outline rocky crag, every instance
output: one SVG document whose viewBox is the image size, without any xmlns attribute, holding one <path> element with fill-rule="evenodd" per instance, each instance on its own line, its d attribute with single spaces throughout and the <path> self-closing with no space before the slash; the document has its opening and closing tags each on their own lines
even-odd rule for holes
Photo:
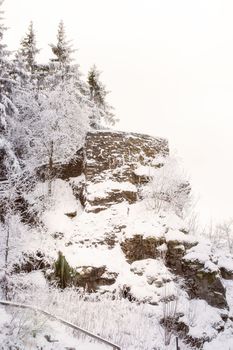
<svg viewBox="0 0 233 350">
<path fill-rule="evenodd" d="M 149 181 L 150 177 L 146 175 L 138 175 L 135 170 L 140 166 L 156 168 L 164 165 L 159 161 L 169 154 L 167 139 L 155 138 L 146 135 L 118 132 L 103 131 L 88 133 L 84 149 L 83 164 L 78 168 L 83 170 L 84 176 L 81 188 L 75 190 L 82 200 L 85 212 L 96 213 L 126 201 L 130 205 L 140 200 L 140 187 Z M 131 237 L 121 239 L 120 246 L 128 263 L 148 259 L 157 259 L 161 258 L 160 247 L 166 243 L 167 249 L 164 260 L 165 264 L 171 272 L 185 279 L 188 294 L 192 297 L 197 297 L 205 300 L 211 305 L 219 307 L 227 307 L 224 288 L 221 282 L 221 269 L 214 265 L 210 255 L 207 261 L 193 260 L 188 258 L 198 245 L 198 241 L 190 237 L 182 226 L 178 232 L 178 236 L 169 234 L 169 239 L 164 233 L 164 229 L 160 232 L 154 232 L 154 235 L 145 237 L 136 231 L 131 233 Z M 123 238 L 127 228 L 127 216 L 120 226 L 112 226 L 112 234 L 106 233 L 105 241 L 100 243 L 113 248 L 117 242 L 114 238 L 120 230 Z M 129 215 L 130 206 L 128 206 L 127 215 Z M 210 268 L 206 267 L 209 262 Z"/>
<path fill-rule="evenodd" d="M 182 218 L 172 211 L 157 212 L 150 208 L 145 198 L 141 195 L 142 189 L 150 180 L 152 173 L 162 167 L 169 154 L 168 140 L 138 134 L 107 131 L 97 131 L 87 133 L 85 145 L 74 162 L 57 167 L 53 187 L 53 197 L 48 207 L 44 209 L 41 218 L 44 229 L 43 240 L 29 248 L 26 242 L 17 263 L 12 261 L 12 268 L 14 272 L 24 271 L 43 270 L 47 279 L 52 282 L 56 278 L 53 269 L 59 250 L 63 254 L 72 271 L 67 284 L 85 288 L 90 292 L 118 293 L 132 301 L 146 302 L 159 307 L 162 303 L 179 299 L 181 306 L 176 315 L 176 328 L 188 341 L 201 347 L 204 342 L 212 339 L 203 329 L 203 334 L 192 333 L 192 326 L 185 321 L 184 305 L 192 300 L 205 303 L 206 307 L 216 309 L 217 315 L 213 325 L 216 333 L 223 331 L 225 322 L 230 319 L 231 307 L 224 281 L 233 277 L 231 258 L 225 259 L 214 252 L 209 241 L 195 237 L 189 234 L 187 226 Z M 24 199 L 32 206 L 39 202 L 45 192 L 46 182 L 41 182 Z"/>
</svg>

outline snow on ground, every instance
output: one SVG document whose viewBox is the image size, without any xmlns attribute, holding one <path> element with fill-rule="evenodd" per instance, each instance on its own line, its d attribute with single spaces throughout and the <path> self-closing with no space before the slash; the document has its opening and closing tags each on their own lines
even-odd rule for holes
<svg viewBox="0 0 233 350">
<path fill-rule="evenodd" d="M 71 185 L 76 179 L 72 179 L 71 183 L 57 179 L 53 185 L 53 195 L 48 204 L 48 209 L 43 212 L 42 219 L 50 234 L 56 232 L 60 232 L 64 233 L 66 238 L 71 237 L 81 239 L 87 238 L 91 240 L 103 238 L 104 233 L 110 233 L 113 227 L 123 224 L 127 226 L 123 233 L 128 237 L 135 234 L 141 234 L 145 236 L 159 236 L 164 235 L 166 229 L 169 228 L 172 230 L 184 229 L 184 223 L 178 216 L 172 213 L 163 213 L 159 215 L 149 210 L 143 201 L 130 205 L 126 201 L 122 203 L 113 206 L 97 214 L 83 212 L 80 204 L 73 194 Z M 112 181 L 107 181 L 106 183 L 96 184 L 92 184 L 87 187 L 95 188 L 91 191 L 92 195 L 101 196 L 101 190 L 105 196 L 106 190 L 115 189 L 135 191 L 135 186 L 127 183 L 119 183 Z M 47 192 L 47 183 L 38 184 L 33 194 L 27 196 L 32 205 Z M 76 217 L 71 218 L 65 214 L 76 213 Z M 187 240 L 191 237 L 183 235 Z M 119 240 L 123 234 L 119 233 Z M 81 176 L 77 181 L 81 181 Z M 179 232 L 174 232 L 175 236 Z M 181 231 L 178 235 L 182 235 Z"/>
<path fill-rule="evenodd" d="M 225 331 L 221 333 L 214 339 L 210 342 L 206 342 L 203 347 L 203 350 L 233 350 L 233 338 L 232 323 L 227 323 L 225 327 Z"/>
<path fill-rule="evenodd" d="M 233 321 L 233 280 L 223 280 L 222 278 L 223 285 L 225 286 L 226 290 L 226 296 L 228 304 L 230 309 L 229 313 L 229 317 L 231 317 Z"/>
<path fill-rule="evenodd" d="M 213 255 L 212 254 L 210 242 L 206 242 L 206 244 L 204 245 L 202 240 L 202 242 L 193 247 L 189 250 L 188 254 L 185 255 L 184 259 L 192 261 L 199 261 L 204 264 L 205 262 L 209 260 L 209 256 Z"/>
<path fill-rule="evenodd" d="M 128 264 L 119 244 L 127 238 L 132 238 L 135 234 L 141 235 L 145 238 L 150 237 L 160 238 L 164 236 L 168 240 L 177 240 L 182 243 L 196 244 L 186 255 L 186 259 L 205 263 L 206 268 L 213 271 L 216 266 L 210 259 L 213 254 L 209 241 L 186 234 L 187 230 L 182 219 L 172 212 L 163 212 L 157 213 L 149 209 L 145 201 L 140 201 L 130 205 L 126 202 L 114 205 L 98 214 L 85 212 L 73 194 L 72 185 L 77 185 L 84 179 L 80 177 L 70 181 L 56 180 L 53 185 L 53 195 L 41 217 L 44 227 L 40 228 L 39 235 L 36 230 L 21 224 L 15 225 L 17 218 L 12 218 L 14 227 L 17 227 L 18 242 L 10 242 L 9 258 L 13 263 L 19 259 L 18 249 L 28 253 L 35 251 L 39 248 L 45 255 L 54 261 L 57 257 L 58 251 L 62 251 L 70 265 L 75 268 L 82 266 L 105 266 L 109 272 L 116 272 L 118 276 L 114 285 L 104 287 L 105 291 L 124 289 L 125 285 L 130 286 L 132 295 L 142 301 L 150 301 L 153 305 L 132 304 L 125 300 L 105 300 L 84 302 L 78 295 L 76 291 L 66 291 L 62 292 L 50 290 L 42 274 L 35 271 L 28 274 L 22 273 L 14 276 L 12 283 L 15 289 L 15 299 L 21 302 L 30 302 L 46 309 L 53 313 L 105 337 L 122 346 L 122 350 L 164 350 L 164 330 L 159 324 L 159 320 L 163 315 L 163 305 L 161 301 L 164 297 L 177 296 L 177 310 L 185 315 L 180 319 L 189 326 L 189 335 L 196 337 L 201 337 L 212 340 L 213 348 L 205 343 L 204 350 L 233 349 L 232 338 L 232 322 L 228 321 L 225 331 L 218 333 L 223 323 L 219 310 L 211 307 L 202 300 L 189 300 L 186 294 L 174 280 L 173 276 L 161 260 L 147 259 Z M 72 336 L 66 337 L 70 330 L 64 329 L 53 322 L 46 323 L 46 329 L 54 340 L 59 336 L 59 345 L 49 348 L 46 340 L 39 331 L 40 344 L 46 344 L 44 349 L 64 349 L 64 345 L 86 350 L 91 349 L 104 349 L 103 345 L 94 344 Z M 47 183 L 37 185 L 34 192 L 28 195 L 28 199 L 32 205 L 40 203 L 40 199 L 47 193 Z M 233 310 L 233 281 L 224 281 L 231 317 Z M 114 183 L 108 182 L 104 188 L 92 188 L 92 195 L 106 194 L 111 187 L 116 187 Z M 231 258 L 219 253 L 216 254 L 219 266 L 231 266 L 232 262 Z M 115 247 L 111 248 L 106 244 L 98 244 L 105 241 L 106 237 L 114 233 L 116 241 Z M 5 324 L 9 323 L 9 315 L 1 308 L 1 321 Z M 174 337 L 169 348 L 174 349 Z M 186 345 L 182 344 L 182 350 L 189 349 Z M 2 331 L 0 338 L 5 339 Z M 229 348 L 222 348 L 223 343 Z M 53 238 L 55 234 L 59 234 L 57 238 Z M 164 244 L 160 249 L 166 249 Z M 129 189 L 128 184 L 124 189 Z M 68 345 L 67 339 L 71 339 Z"/>
<path fill-rule="evenodd" d="M 165 236 L 167 241 L 175 241 L 173 240 L 180 242 L 181 244 L 183 243 L 187 243 L 196 244 L 197 242 L 196 238 L 190 235 L 186 234 L 185 234 L 179 230 L 175 229 L 173 229 L 169 228 Z"/>
<path fill-rule="evenodd" d="M 176 240 L 189 243 L 196 244 L 196 238 L 185 233 L 184 222 L 172 212 L 155 213 L 147 207 L 145 200 L 129 205 L 126 201 L 115 205 L 96 214 L 83 211 L 80 204 L 76 199 L 72 191 L 72 183 L 78 183 L 84 179 L 80 177 L 70 181 L 56 180 L 53 185 L 53 195 L 47 209 L 43 212 L 42 219 L 47 231 L 44 235 L 37 235 L 44 238 L 41 242 L 34 242 L 33 246 L 39 245 L 45 255 L 55 260 L 59 251 L 62 251 L 70 265 L 75 268 L 81 266 L 106 266 L 108 272 L 116 272 L 118 276 L 115 284 L 107 289 L 122 287 L 126 285 L 131 287 L 132 294 L 140 300 L 149 300 L 154 303 L 159 302 L 163 293 L 160 284 L 161 280 L 171 279 L 167 271 L 163 271 L 163 263 L 158 261 L 154 263 L 147 261 L 137 263 L 137 268 L 144 269 L 144 273 L 140 275 L 131 267 L 135 266 L 127 263 L 119 243 L 127 238 L 131 238 L 136 234 L 145 237 L 151 237 L 160 238 L 164 236 L 167 240 Z M 206 264 L 206 269 L 213 269 L 217 267 L 209 260 L 211 249 L 208 242 L 202 242 L 191 249 L 185 258 L 190 260 L 197 259 Z M 92 193 L 101 194 L 101 190 L 106 195 L 105 189 L 109 190 L 116 185 L 114 181 L 108 181 L 104 184 L 88 185 L 93 187 Z M 37 186 L 30 198 L 32 202 L 41 196 L 47 189 L 47 183 Z M 107 244 L 97 244 L 105 241 L 106 237 L 113 233 L 117 242 L 111 250 Z M 53 233 L 61 233 L 61 239 L 53 239 Z M 77 213 L 73 218 L 66 216 L 70 213 Z M 119 186 L 129 187 L 127 183 L 119 184 Z"/>
<path fill-rule="evenodd" d="M 138 176 L 145 176 L 151 178 L 155 175 L 157 174 L 158 168 L 166 162 L 166 158 L 162 156 L 158 155 L 154 158 L 150 165 L 139 165 L 134 171 L 134 173 Z"/>
<path fill-rule="evenodd" d="M 48 236 L 48 242 L 43 246 L 47 254 L 56 260 L 58 251 L 62 251 L 71 267 L 86 266 L 96 266 L 94 267 L 106 266 L 108 272 L 116 272 L 118 276 L 115 284 L 105 289 L 121 288 L 126 285 L 131 287 L 131 292 L 137 299 L 150 301 L 157 304 L 163 295 L 158 276 L 153 278 L 158 279 L 157 284 L 153 283 L 148 283 L 149 277 L 147 276 L 149 269 L 144 275 L 140 276 L 131 269 L 131 265 L 127 263 L 124 255 L 120 246 L 120 242 L 124 239 L 133 237 L 136 233 L 145 237 L 154 237 L 158 238 L 163 237 L 168 229 L 165 215 L 151 215 L 144 203 L 140 202 L 130 205 L 126 202 L 115 205 L 97 214 L 84 212 L 76 207 L 76 201 L 68 182 L 59 180 L 56 185 L 59 191 L 55 191 L 52 200 L 53 205 L 43 214 L 42 218 L 49 232 L 62 232 L 65 239 L 55 240 Z M 124 228 L 118 232 L 115 232 L 118 243 L 111 249 L 105 244 L 101 245 L 91 244 L 106 240 L 106 235 L 112 233 L 114 227 L 118 227 L 124 224 Z M 174 215 L 170 214 L 168 222 L 171 228 L 183 227 L 180 219 Z M 190 237 L 180 232 L 168 232 L 172 239 L 179 233 L 182 239 L 190 240 Z M 168 271 L 161 278 L 161 264 L 157 263 L 154 275 L 160 270 L 160 279 L 166 280 Z M 69 218 L 66 214 L 68 207 L 70 212 L 77 210 L 77 216 L 74 218 Z M 108 182 L 107 187 L 108 189 L 110 182 Z M 152 272 L 152 266 L 149 271 Z"/>
<path fill-rule="evenodd" d="M 198 300 L 194 299 L 188 301 L 185 306 L 186 310 L 185 315 L 181 319 L 185 324 L 189 325 L 189 334 L 194 338 L 214 339 L 218 334 L 218 330 L 224 326 L 224 322 L 221 317 L 221 311 L 218 309 L 210 306 L 203 300 Z"/>
<path fill-rule="evenodd" d="M 232 272 L 233 275 L 233 260 L 231 256 L 229 255 L 231 254 L 225 255 L 227 254 L 223 251 L 219 251 L 221 252 L 218 252 L 218 265 L 220 268 L 224 268 L 228 271 Z"/>
<path fill-rule="evenodd" d="M 153 349 L 164 350 L 164 333 L 163 329 L 159 323 L 162 313 L 161 307 L 153 306 L 142 303 L 132 303 L 127 300 L 120 298 L 117 294 L 114 301 L 110 295 L 89 295 L 78 291 L 74 289 L 66 289 L 63 291 L 49 287 L 46 281 L 46 285 L 39 289 L 35 288 L 29 283 L 25 290 L 21 290 L 19 284 L 17 294 L 18 302 L 22 302 L 26 299 L 27 303 L 36 306 L 68 321 L 92 332 L 120 346 L 122 350 L 151 350 Z M 61 325 L 56 321 L 52 321 L 38 313 L 33 313 L 32 311 L 18 310 L 15 314 L 15 309 L 7 309 L 0 306 L 0 311 L 7 310 L 8 314 L 4 313 L 4 317 L 0 323 L 1 331 L 0 336 L 1 346 L 6 340 L 14 342 L 17 338 L 21 350 L 28 349 L 36 349 L 35 343 L 45 347 L 42 350 L 63 349 L 68 346 L 83 350 L 90 349 L 112 349 L 108 347 L 98 344 L 88 343 L 89 337 L 80 337 L 79 332 L 74 332 L 65 326 Z M 55 344 L 47 343 L 44 335 L 48 335 L 50 339 L 60 341 Z M 174 350 L 174 337 L 172 337 L 171 345 L 165 349 Z M 182 350 L 189 349 L 189 346 L 183 346 Z M 29 343 L 31 347 L 24 345 Z M 28 278 L 32 281 L 34 278 Z"/>
<path fill-rule="evenodd" d="M 0 306 L 0 326 L 1 330 L 0 335 L 0 339 L 1 349 L 6 350 L 10 349 L 35 350 L 39 348 L 45 350 L 62 350 L 67 349 L 92 350 L 108 350 L 112 348 L 100 342 L 91 340 L 91 338 L 87 339 L 79 339 L 73 335 L 69 328 L 56 321 L 52 321 L 49 319 L 38 313 L 36 314 L 26 310 L 22 311 L 22 310 L 11 307 L 11 311 L 9 313 L 9 308 Z"/>
<path fill-rule="evenodd" d="M 152 176 L 156 173 L 156 169 L 154 167 L 150 166 L 147 166 L 141 165 L 135 169 L 134 172 L 137 176 L 141 176 L 154 177 Z"/>
<path fill-rule="evenodd" d="M 51 203 L 49 207 L 50 209 L 44 212 L 42 219 L 48 230 L 51 233 L 59 232 L 68 233 L 72 231 L 75 224 L 78 220 L 78 218 L 82 211 L 81 203 L 74 197 L 71 186 L 70 186 L 69 182 L 58 179 L 54 181 L 52 191 L 53 195 L 51 199 Z M 76 213 L 75 217 L 71 220 L 66 214 L 70 214 L 71 213 Z M 42 191 L 45 189 L 43 187 Z"/>
<path fill-rule="evenodd" d="M 110 180 L 106 180 L 106 181 L 99 183 L 87 183 L 87 200 L 92 201 L 97 198 L 104 198 L 110 193 L 114 191 L 124 191 L 137 192 L 137 187 L 129 182 L 119 182 Z"/>
</svg>

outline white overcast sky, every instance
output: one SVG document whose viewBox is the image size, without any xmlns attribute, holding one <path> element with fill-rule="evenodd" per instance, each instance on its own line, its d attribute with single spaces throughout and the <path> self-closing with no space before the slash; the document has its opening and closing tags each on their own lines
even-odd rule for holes
<svg viewBox="0 0 233 350">
<path fill-rule="evenodd" d="M 109 99 L 116 109 L 116 114 L 120 118 L 119 129 L 139 132 L 168 138 L 171 150 L 176 152 L 183 160 L 184 166 L 189 175 L 196 194 L 200 196 L 198 207 L 202 215 L 207 221 L 211 218 L 224 219 L 233 216 L 233 161 L 232 157 L 233 141 L 233 0 L 5 0 L 4 6 L 6 23 L 10 28 L 5 37 L 11 49 L 15 49 L 27 29 L 30 20 L 33 20 L 37 34 L 38 45 L 41 49 L 41 59 L 45 60 L 51 57 L 48 44 L 55 41 L 58 22 L 63 19 L 65 23 L 68 37 L 72 39 L 74 45 L 78 50 L 75 55 L 83 73 L 94 63 L 103 71 L 102 78 L 111 92 Z"/>
</svg>

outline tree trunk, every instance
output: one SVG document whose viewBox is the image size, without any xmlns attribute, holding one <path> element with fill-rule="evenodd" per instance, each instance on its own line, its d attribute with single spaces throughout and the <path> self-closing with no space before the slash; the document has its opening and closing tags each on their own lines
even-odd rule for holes
<svg viewBox="0 0 233 350">
<path fill-rule="evenodd" d="M 5 274 L 4 289 L 5 299 L 8 300 L 8 282 L 7 273 L 8 263 L 9 247 L 10 231 L 10 227 L 9 218 L 7 218 L 6 222 L 7 226 L 6 237 L 5 256 Z"/>
<path fill-rule="evenodd" d="M 53 141 L 51 141 L 50 148 L 49 162 L 48 175 L 48 196 L 50 197 L 52 193 L 52 187 L 53 171 Z"/>
<path fill-rule="evenodd" d="M 9 238 L 10 234 L 9 221 L 7 224 L 6 242 L 5 255 L 5 268 L 6 270 L 8 266 L 8 262 L 9 248 Z"/>
</svg>

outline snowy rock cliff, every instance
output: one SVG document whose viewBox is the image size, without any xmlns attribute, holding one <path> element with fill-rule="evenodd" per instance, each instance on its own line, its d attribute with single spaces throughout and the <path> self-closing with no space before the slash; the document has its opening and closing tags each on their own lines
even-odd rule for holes
<svg viewBox="0 0 233 350">
<path fill-rule="evenodd" d="M 88 292 L 97 292 L 101 295 L 107 294 L 112 296 L 153 305 L 153 312 L 162 324 L 171 318 L 173 328 L 185 342 L 199 348 L 210 341 L 217 338 L 231 320 L 233 302 L 230 293 L 233 266 L 231 258 L 227 259 L 214 251 L 209 241 L 190 235 L 186 224 L 182 217 L 170 206 L 154 208 L 143 193 L 152 176 L 162 170 L 169 154 L 167 140 L 139 134 L 105 131 L 88 132 L 85 145 L 75 162 L 57 167 L 57 175 L 53 182 L 52 195 L 46 203 L 47 185 L 46 181 L 39 182 L 32 191 L 27 193 L 24 199 L 35 213 L 40 212 L 40 227 L 19 226 L 19 251 L 10 250 L 12 274 L 16 276 L 20 273 L 32 274 L 36 271 L 42 271 L 48 285 L 55 282 L 61 286 L 61 282 L 53 267 L 60 251 L 65 258 L 69 269 L 64 285 L 84 288 Z M 164 315 L 163 306 L 175 302 L 175 314 Z M 203 321 L 200 317 L 200 311 L 204 308 L 210 316 Z M 176 187 L 189 194 L 189 184 Z M 163 194 L 162 198 L 168 205 L 171 198 Z M 12 276 L 12 284 L 17 284 Z M 179 191 L 174 191 L 178 197 Z M 143 349 L 152 349 L 148 346 Z M 227 275 L 228 281 L 224 279 Z"/>
<path fill-rule="evenodd" d="M 144 176 L 138 176 L 135 172 L 139 165 L 144 166 L 153 167 L 153 163 L 156 158 L 168 155 L 168 142 L 164 139 L 151 137 L 144 135 L 129 133 L 104 131 L 87 133 L 85 148 L 84 169 L 85 179 L 85 209 L 94 213 L 107 208 L 112 205 L 126 201 L 131 204 L 137 202 L 138 186 L 143 182 L 148 181 L 148 177 Z"/>
</svg>

